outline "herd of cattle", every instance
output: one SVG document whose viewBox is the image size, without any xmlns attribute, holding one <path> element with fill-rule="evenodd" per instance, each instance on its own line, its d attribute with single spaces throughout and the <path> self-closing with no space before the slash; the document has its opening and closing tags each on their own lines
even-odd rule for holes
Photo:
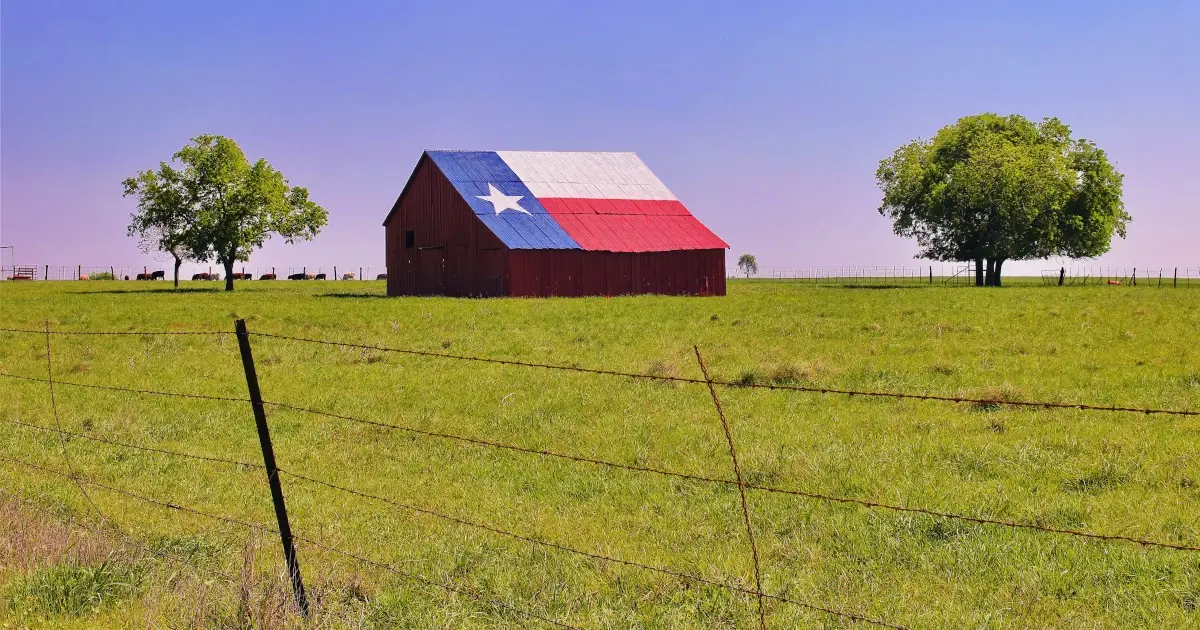
<svg viewBox="0 0 1200 630">
<path fill-rule="evenodd" d="M 309 273 L 298 273 L 286 276 L 288 280 L 328 280 L 326 273 L 313 274 Z M 165 280 L 165 271 L 159 270 L 148 273 L 140 273 L 136 274 L 136 280 Z M 221 279 L 221 273 L 197 273 L 192 275 L 191 280 L 196 281 L 216 281 Z M 230 275 L 235 280 L 253 280 L 253 274 L 236 272 Z M 273 273 L 260 275 L 259 280 L 276 280 L 277 276 Z M 341 280 L 352 280 L 356 279 L 355 273 L 351 272 L 341 275 Z M 387 280 L 387 273 L 377 275 L 376 280 Z"/>
</svg>

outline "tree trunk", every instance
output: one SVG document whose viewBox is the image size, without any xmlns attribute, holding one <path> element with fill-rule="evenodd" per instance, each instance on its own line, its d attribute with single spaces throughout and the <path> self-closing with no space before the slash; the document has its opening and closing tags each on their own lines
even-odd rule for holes
<svg viewBox="0 0 1200 630">
<path fill-rule="evenodd" d="M 986 263 L 985 276 L 985 286 L 995 286 L 995 273 L 996 261 L 993 259 L 988 259 Z"/>
<path fill-rule="evenodd" d="M 993 286 L 1000 287 L 1001 285 L 1001 271 L 1004 259 L 1000 259 L 995 262 L 995 266 L 993 276 Z"/>
<path fill-rule="evenodd" d="M 225 281 L 226 279 L 225 291 L 234 291 L 233 274 L 233 268 L 234 260 L 231 258 L 222 262 L 225 270 Z"/>
<path fill-rule="evenodd" d="M 983 259 L 979 258 L 974 259 L 975 269 L 975 282 L 976 286 L 984 286 L 983 263 Z"/>
<path fill-rule="evenodd" d="M 180 257 L 174 256 L 174 287 L 178 289 L 179 281 L 179 272 L 181 265 L 182 261 Z"/>
</svg>

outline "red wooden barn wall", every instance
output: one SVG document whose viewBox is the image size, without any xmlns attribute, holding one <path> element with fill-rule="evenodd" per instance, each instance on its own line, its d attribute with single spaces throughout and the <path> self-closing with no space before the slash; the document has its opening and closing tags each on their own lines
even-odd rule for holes
<svg viewBox="0 0 1200 630">
<path fill-rule="evenodd" d="M 461 196 L 430 159 L 423 156 L 385 224 L 386 262 L 388 270 L 387 291 L 388 296 L 413 295 L 480 296 L 571 296 L 644 294 L 691 295 L 726 295 L 725 253 L 723 249 L 631 253 L 575 250 L 510 250 L 478 220 Z M 413 248 L 405 247 L 405 231 L 414 231 Z"/>
</svg>

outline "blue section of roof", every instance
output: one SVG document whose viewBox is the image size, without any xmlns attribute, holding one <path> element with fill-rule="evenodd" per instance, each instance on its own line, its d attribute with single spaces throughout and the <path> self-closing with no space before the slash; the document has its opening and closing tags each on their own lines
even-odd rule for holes
<svg viewBox="0 0 1200 630">
<path fill-rule="evenodd" d="M 452 184 L 478 217 L 507 247 L 515 249 L 582 249 L 580 245 L 561 227 L 498 154 L 487 151 L 427 151 L 428 155 Z M 516 203 L 530 214 L 508 209 L 497 214 L 492 203 L 479 197 L 488 197 L 492 186 L 504 195 L 521 197 Z"/>
</svg>

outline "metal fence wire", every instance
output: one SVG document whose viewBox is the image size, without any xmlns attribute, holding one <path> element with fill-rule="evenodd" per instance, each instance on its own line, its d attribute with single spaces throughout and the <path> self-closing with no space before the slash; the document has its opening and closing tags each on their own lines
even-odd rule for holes
<svg viewBox="0 0 1200 630">
<path fill-rule="evenodd" d="M 745 481 L 738 463 L 733 432 L 721 406 L 717 388 L 734 388 L 748 385 L 712 379 L 698 346 L 695 354 L 705 379 L 698 379 L 451 354 L 249 331 L 244 320 L 238 320 L 236 331 L 61 331 L 3 328 L 0 333 L 44 336 L 48 361 L 46 377 L 0 372 L 0 377 L 53 387 L 85 388 L 99 395 L 158 396 L 195 399 L 224 404 L 250 405 L 254 414 L 264 459 L 262 464 L 237 460 L 214 454 L 184 452 L 91 434 L 66 431 L 59 425 L 47 427 L 11 418 L 0 420 L 17 429 L 54 434 L 59 440 L 82 439 L 114 447 L 227 467 L 231 474 L 266 474 L 277 522 L 274 527 L 195 509 L 170 498 L 154 497 L 77 474 L 63 447 L 64 471 L 20 459 L 0 456 L 0 461 L 72 481 L 103 520 L 112 520 L 97 509 L 84 487 L 116 493 L 158 509 L 184 513 L 280 536 L 293 587 L 297 615 L 309 613 L 295 544 L 341 556 L 390 573 L 419 586 L 447 591 L 526 619 L 564 628 L 578 627 L 488 596 L 475 588 L 466 588 L 292 532 L 288 521 L 282 486 L 282 478 L 373 501 L 388 509 L 404 511 L 558 552 L 673 577 L 686 583 L 703 584 L 756 599 L 759 628 L 767 628 L 766 602 L 792 605 L 848 622 L 903 630 L 906 626 L 863 613 L 768 592 L 762 588 L 749 492 L 770 492 L 815 501 L 854 505 L 866 509 L 920 514 L 932 517 L 1089 540 L 1102 544 L 1129 544 L 1189 553 L 1200 551 L 1200 546 L 1172 543 L 1118 534 L 1049 527 L 1036 524 L 985 518 L 913 506 L 884 503 Z M 461 514 L 451 514 L 435 507 L 401 502 L 342 483 L 280 468 L 275 463 L 266 410 L 279 409 L 384 428 L 425 438 L 449 441 L 473 448 L 496 449 L 638 474 L 649 474 L 737 488 L 741 497 L 740 510 L 753 560 L 755 582 L 753 588 L 667 567 L 579 548 L 527 533 L 517 532 Z M 443 433 L 265 399 L 258 389 L 252 350 L 252 337 L 304 344 L 369 349 L 453 361 L 478 362 L 552 371 L 568 371 L 603 377 L 668 381 L 703 386 L 710 396 L 727 441 L 732 463 L 733 476 L 699 475 L 505 443 L 482 436 Z M 50 360 L 54 335 L 237 335 L 249 394 L 246 398 L 99 385 L 55 379 Z M 751 388 L 829 395 L 899 398 L 956 403 L 984 403 L 1003 406 L 1078 409 L 1099 412 L 1200 416 L 1195 410 L 1011 400 L 990 400 L 896 392 L 881 392 L 754 384 Z"/>
</svg>

